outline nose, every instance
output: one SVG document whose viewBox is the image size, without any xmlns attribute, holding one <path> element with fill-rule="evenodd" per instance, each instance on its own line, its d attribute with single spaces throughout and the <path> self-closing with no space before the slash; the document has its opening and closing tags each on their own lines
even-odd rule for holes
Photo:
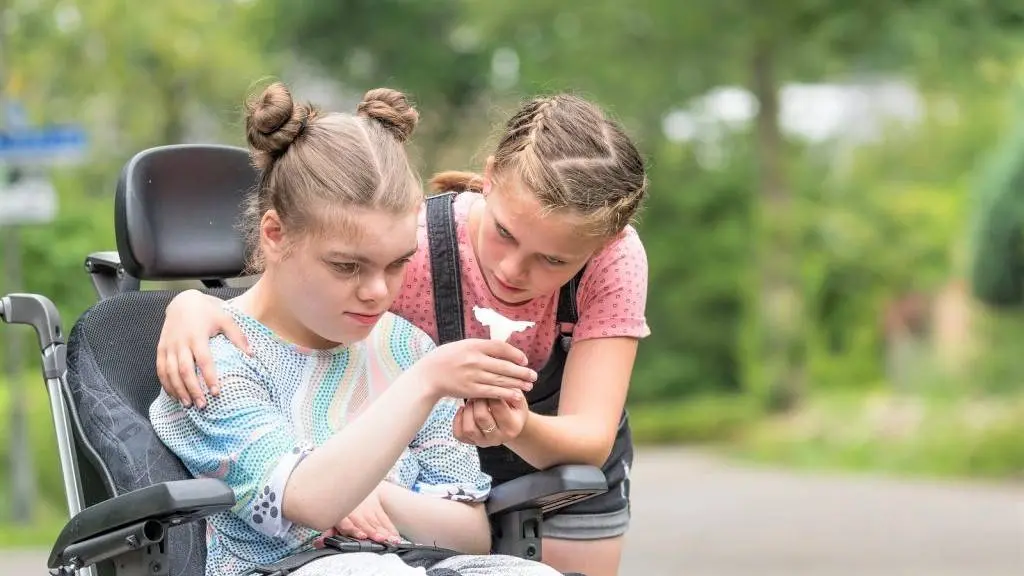
<svg viewBox="0 0 1024 576">
<path fill-rule="evenodd" d="M 515 253 L 511 253 L 504 258 L 499 267 L 505 281 L 519 286 L 523 285 L 528 273 L 528 269 L 525 259 L 521 256 Z"/>
<path fill-rule="evenodd" d="M 386 298 L 388 294 L 388 286 L 385 278 L 383 274 L 375 274 L 364 277 L 357 290 L 357 297 L 363 301 L 373 302 L 382 300 Z"/>
</svg>

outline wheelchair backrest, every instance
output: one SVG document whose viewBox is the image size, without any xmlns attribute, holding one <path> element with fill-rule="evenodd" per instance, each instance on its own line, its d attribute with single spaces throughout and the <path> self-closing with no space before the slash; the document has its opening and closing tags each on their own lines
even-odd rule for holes
<svg viewBox="0 0 1024 576">
<path fill-rule="evenodd" d="M 203 144 L 182 144 L 151 148 L 135 154 L 124 166 L 117 186 L 115 198 L 115 225 L 117 248 L 124 272 L 139 280 L 155 280 L 229 278 L 240 275 L 244 267 L 246 252 L 244 236 L 239 228 L 242 204 L 248 192 L 256 186 L 258 175 L 245 148 Z"/>
<path fill-rule="evenodd" d="M 136 289 L 111 291 L 78 319 L 70 332 L 67 345 L 67 375 L 63 382 L 75 439 L 75 455 L 85 506 L 160 482 L 190 478 L 190 474 L 177 457 L 165 447 L 153 431 L 148 414 L 149 406 L 161 390 L 156 374 L 156 349 L 166 307 L 176 291 L 141 291 Z M 110 270 L 112 276 L 137 280 L 224 279 L 239 277 L 243 272 L 246 254 L 244 236 L 239 227 L 244 199 L 258 180 L 246 149 L 221 145 L 185 144 L 150 148 L 133 156 L 122 169 L 115 193 L 116 271 Z M 170 528 L 167 543 L 172 576 L 195 576 L 205 573 L 205 522 Z M 205 291 L 226 299 L 242 293 L 242 288 L 214 288 Z M 101 575 L 112 567 L 100 566 Z M 103 272 L 89 268 L 94 277 Z"/>
<path fill-rule="evenodd" d="M 166 291 L 135 291 L 117 295 L 95 304 L 75 324 L 69 336 L 66 385 L 76 443 L 76 457 L 87 506 L 114 496 L 166 481 L 186 479 L 192 477 L 179 459 L 165 447 L 153 430 L 148 417 L 149 405 L 161 391 L 155 371 L 157 344 L 166 306 L 175 293 Z M 172 528 L 167 536 L 172 574 L 180 576 L 202 575 L 205 562 L 204 522 Z M 206 291 L 224 299 L 240 294 L 242 289 L 224 288 Z"/>
</svg>

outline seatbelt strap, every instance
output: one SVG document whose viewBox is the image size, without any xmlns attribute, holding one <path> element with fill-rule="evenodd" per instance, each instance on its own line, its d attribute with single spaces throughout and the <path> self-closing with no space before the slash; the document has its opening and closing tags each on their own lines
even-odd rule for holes
<svg viewBox="0 0 1024 576">
<path fill-rule="evenodd" d="M 340 550 L 329 548 L 323 548 L 304 551 L 285 558 L 275 563 L 258 566 L 247 574 L 257 576 L 287 576 L 300 568 L 313 561 L 324 557 L 336 555 L 344 552 Z"/>
</svg>

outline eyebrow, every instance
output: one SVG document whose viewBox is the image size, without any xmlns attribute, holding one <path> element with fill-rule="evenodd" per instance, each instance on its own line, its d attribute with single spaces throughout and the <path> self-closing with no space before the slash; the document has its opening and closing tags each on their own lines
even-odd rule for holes
<svg viewBox="0 0 1024 576">
<path fill-rule="evenodd" d="M 569 257 L 562 255 L 538 253 L 542 256 L 548 258 L 565 262 L 571 261 L 575 259 L 574 257 Z M 506 232 L 511 239 L 516 240 L 516 238 L 506 226 L 500 222 L 496 216 L 492 214 L 492 218 L 494 219 L 495 225 L 499 227 Z"/>
<path fill-rule="evenodd" d="M 355 253 L 336 251 L 332 251 L 327 254 L 327 258 L 336 259 L 343 259 L 362 263 L 373 264 L 372 260 L 364 255 Z M 409 258 L 413 256 L 417 251 L 419 247 L 414 247 L 402 255 L 394 259 L 393 262 Z"/>
</svg>

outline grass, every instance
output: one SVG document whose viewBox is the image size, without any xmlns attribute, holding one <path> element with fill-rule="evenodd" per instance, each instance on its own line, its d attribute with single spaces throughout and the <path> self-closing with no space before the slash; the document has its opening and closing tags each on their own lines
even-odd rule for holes
<svg viewBox="0 0 1024 576">
<path fill-rule="evenodd" d="M 799 409 L 784 415 L 768 416 L 743 397 L 713 397 L 648 406 L 637 406 L 630 409 L 635 441 L 639 444 L 684 443 L 710 445 L 738 458 L 796 468 L 883 472 L 899 475 L 958 478 L 1024 479 L 1024 396 L 981 398 L 907 396 L 877 391 L 873 393 L 823 394 L 808 399 Z"/>
</svg>

